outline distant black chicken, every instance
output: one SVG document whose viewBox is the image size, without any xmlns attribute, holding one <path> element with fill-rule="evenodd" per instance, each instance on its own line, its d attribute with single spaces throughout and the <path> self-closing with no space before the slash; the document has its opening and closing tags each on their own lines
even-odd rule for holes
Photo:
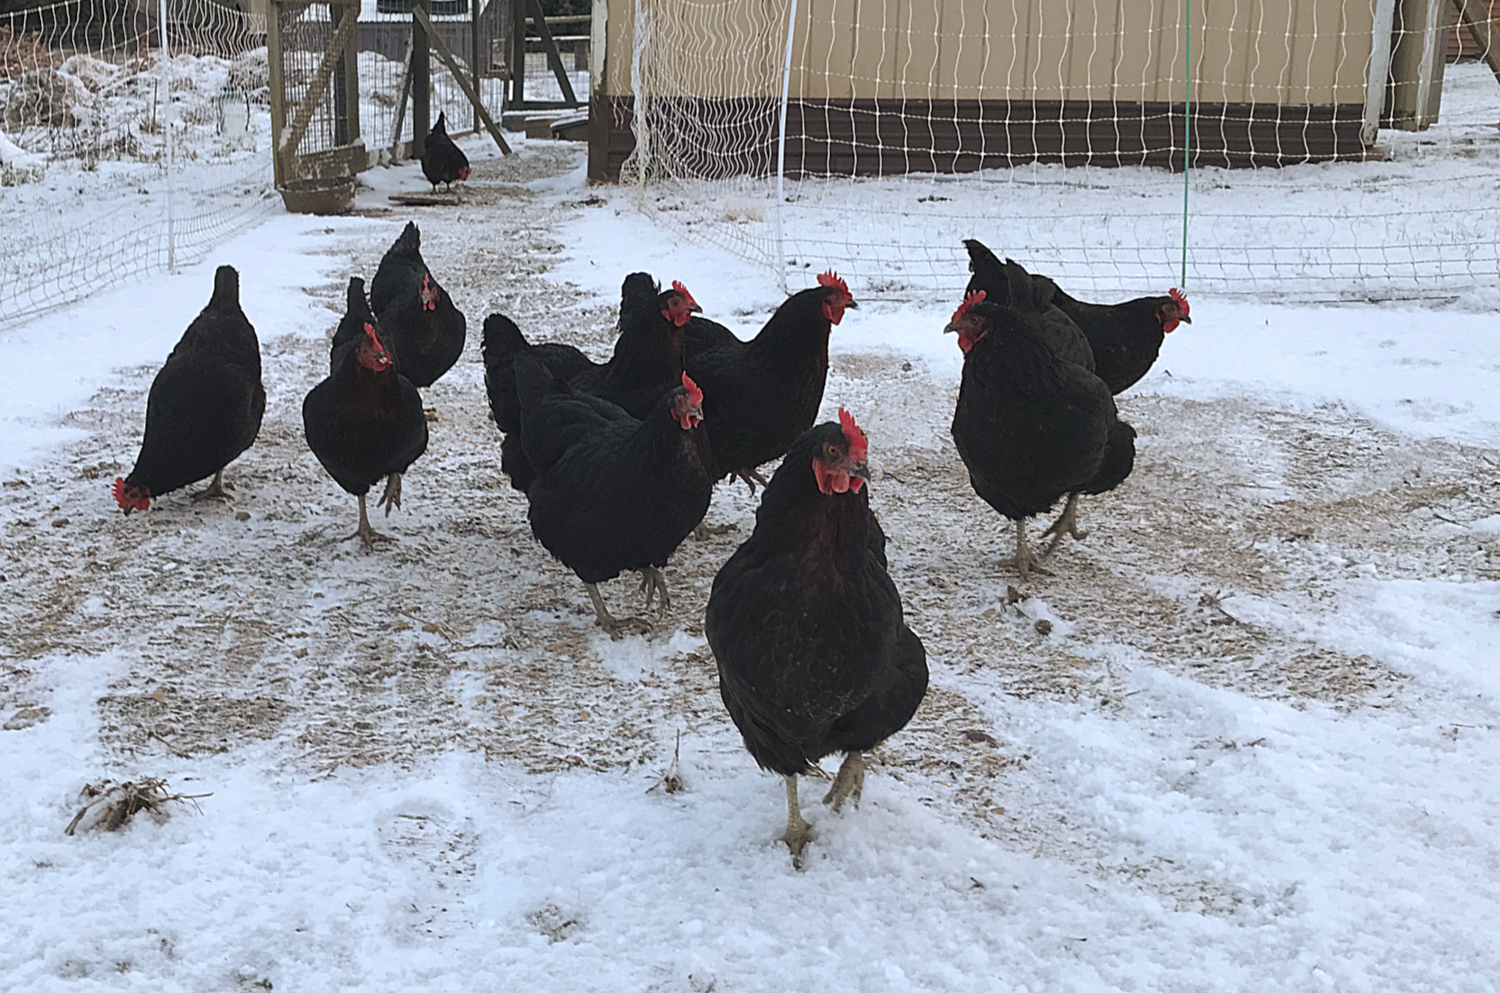
<svg viewBox="0 0 1500 993">
<path fill-rule="evenodd" d="M 637 419 L 613 403 L 576 391 L 556 378 L 532 355 L 517 356 L 513 367 L 521 412 L 520 437 L 535 477 L 528 490 L 528 517 L 535 537 L 583 581 L 600 625 L 614 638 L 632 624 L 611 616 L 596 586 L 626 570 L 640 571 L 648 608 L 654 593 L 660 593 L 663 611 L 670 602 L 662 569 L 679 544 L 703 518 L 711 499 L 710 454 L 702 420 L 702 394 L 688 376 L 679 372 L 679 385 L 659 397 L 643 419 Z"/>
<path fill-rule="evenodd" d="M 976 494 L 1016 524 L 1016 554 L 999 565 L 1016 567 L 1023 579 L 1033 570 L 1040 571 L 1040 562 L 1025 544 L 1025 518 L 1048 511 L 1062 495 L 1102 491 L 1118 484 L 1133 463 L 1135 431 L 1119 420 L 1114 402 L 1104 382 L 1078 363 L 1059 357 L 1051 347 L 1048 334 L 1030 318 L 1014 309 L 986 302 L 983 293 L 974 293 L 958 308 L 946 330 L 958 333 L 965 359 L 959 396 L 951 432 Z M 1059 537 L 1072 526 L 1061 517 L 1056 525 Z"/>
<path fill-rule="evenodd" d="M 462 354 L 466 336 L 466 319 L 431 273 L 420 252 L 420 233 L 414 222 L 408 222 L 402 233 L 385 254 L 370 285 L 370 306 L 380 323 L 380 335 L 391 353 L 399 373 L 420 389 L 427 388 L 450 369 Z"/>
<path fill-rule="evenodd" d="M 1008 306 L 1026 316 L 1042 330 L 1052 351 L 1060 358 L 1080 365 L 1092 372 L 1095 368 L 1095 359 L 1087 335 L 1054 303 L 1054 297 L 1061 292 L 1049 278 L 1034 276 L 1010 258 L 1001 263 L 986 246 L 973 238 L 964 242 L 969 253 L 972 276 L 965 290 L 965 297 L 982 290 L 988 303 Z"/>
<path fill-rule="evenodd" d="M 212 475 L 213 482 L 193 498 L 226 496 L 222 483 L 223 468 L 251 446 L 257 436 L 266 404 L 256 332 L 239 306 L 239 273 L 228 265 L 216 269 L 212 298 L 185 332 L 154 379 L 148 395 L 144 439 L 134 467 L 128 476 L 114 480 L 113 495 L 125 514 L 150 508 L 150 500 Z"/>
<path fill-rule="evenodd" d="M 825 801 L 837 811 L 847 797 L 858 806 L 864 779 L 863 754 L 905 726 L 920 705 L 928 683 L 925 649 L 904 621 L 900 596 L 888 573 L 884 534 L 868 503 L 867 439 L 847 412 L 840 409 L 840 423 L 819 424 L 797 438 L 764 491 L 753 532 L 717 573 L 706 610 L 705 632 L 717 662 L 722 699 L 757 764 L 785 777 L 788 818 L 784 840 L 798 869 L 813 832 L 800 813 L 796 777 L 814 772 L 820 758 L 838 751 L 846 755 Z"/>
<path fill-rule="evenodd" d="M 466 155 L 452 140 L 446 132 L 445 113 L 440 113 L 438 120 L 427 136 L 421 162 L 422 171 L 435 191 L 438 183 L 444 183 L 451 189 L 451 182 L 468 179 L 472 171 Z"/>
<path fill-rule="evenodd" d="M 421 398 L 416 388 L 398 371 L 373 322 L 366 321 L 359 340 L 342 342 L 334 350 L 329 376 L 307 393 L 302 408 L 305 436 L 310 449 L 330 475 L 346 491 L 358 497 L 359 527 L 349 538 L 360 537 L 366 546 L 392 538 L 374 531 L 367 518 L 366 495 L 373 484 L 384 476 L 388 480 L 380 502 L 388 515 L 392 506 L 400 507 L 402 474 L 425 452 L 429 436 Z M 351 280 L 349 295 L 351 309 L 363 298 L 355 280 Z"/>
</svg>

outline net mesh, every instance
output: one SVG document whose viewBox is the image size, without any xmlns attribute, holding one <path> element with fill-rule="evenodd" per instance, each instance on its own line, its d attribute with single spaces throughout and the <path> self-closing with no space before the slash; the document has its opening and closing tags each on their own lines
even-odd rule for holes
<svg viewBox="0 0 1500 993">
<path fill-rule="evenodd" d="M 215 245 L 280 207 L 270 188 L 268 81 L 264 22 L 237 9 L 203 0 L 168 0 L 167 27 L 169 57 L 163 58 L 155 3 L 142 5 L 75 0 L 0 15 L 0 103 L 4 108 L 4 142 L 0 144 L 0 183 L 6 203 L 8 237 L 0 241 L 0 325 L 10 324 L 168 264 L 169 250 L 179 265 L 199 260 Z M 167 208 L 169 186 L 174 224 L 169 246 Z M 172 169 L 168 170 L 168 127 L 171 131 Z"/>
<path fill-rule="evenodd" d="M 1499 212 L 1474 195 L 1500 181 L 1495 151 L 1500 89 L 1475 40 L 1495 24 L 1485 0 L 1467 0 L 1471 31 L 1444 0 L 1386 26 L 1370 0 L 1238 0 L 1141 4 L 1051 3 L 1034 0 L 805 0 L 766 3 L 749 0 L 635 0 L 627 12 L 635 150 L 621 173 L 647 211 L 701 215 L 675 229 L 780 270 L 798 287 L 828 265 L 894 297 L 961 289 L 967 274 L 961 238 L 974 236 L 1084 292 L 1104 296 L 1162 289 L 1183 279 L 1184 194 L 1188 203 L 1187 285 L 1228 295 L 1279 294 L 1338 300 L 1448 296 L 1492 283 L 1500 265 Z M 776 142 L 784 69 L 787 86 L 785 169 L 778 175 Z M 1466 46 L 1469 62 L 1443 67 L 1449 49 Z M 1182 101 L 1191 88 L 1191 148 Z M 1378 43 L 1390 27 L 1391 50 Z"/>
</svg>

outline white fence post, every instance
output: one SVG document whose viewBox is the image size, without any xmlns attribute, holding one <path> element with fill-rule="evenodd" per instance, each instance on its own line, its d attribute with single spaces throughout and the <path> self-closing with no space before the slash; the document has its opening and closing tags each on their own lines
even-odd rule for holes
<svg viewBox="0 0 1500 993">
<path fill-rule="evenodd" d="M 785 202 L 784 193 L 784 178 L 786 131 L 786 120 L 789 98 L 791 63 L 798 0 L 791 0 L 788 12 L 781 98 L 779 112 L 776 185 L 775 190 L 774 233 L 778 283 L 784 292 L 788 291 L 786 275 L 786 255 L 784 243 L 783 211 Z"/>
<path fill-rule="evenodd" d="M 168 240 L 168 269 L 175 272 L 175 228 L 173 187 L 174 155 L 172 128 L 172 105 L 170 63 L 170 53 L 168 43 L 167 10 L 166 0 L 158 0 L 159 33 L 162 56 L 162 74 L 166 89 L 163 120 L 165 135 L 166 169 L 167 230 Z"/>
</svg>

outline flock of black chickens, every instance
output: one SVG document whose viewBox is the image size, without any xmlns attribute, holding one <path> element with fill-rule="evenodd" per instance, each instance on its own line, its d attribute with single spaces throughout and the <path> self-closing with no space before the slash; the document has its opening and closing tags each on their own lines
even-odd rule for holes
<svg viewBox="0 0 1500 993">
<path fill-rule="evenodd" d="M 856 304 L 844 280 L 827 271 L 812 288 L 791 295 L 749 342 L 707 318 L 681 282 L 664 289 L 647 273 L 631 273 L 622 284 L 616 348 L 599 364 L 569 344 L 528 342 L 511 318 L 493 313 L 484 321 L 482 351 L 488 407 L 502 433 L 501 469 L 527 498 L 534 537 L 583 581 L 599 623 L 614 637 L 650 622 L 611 616 L 596 585 L 627 571 L 639 571 L 647 601 L 669 602 L 663 570 L 677 546 L 702 525 L 716 483 L 731 476 L 764 486 L 753 532 L 717 573 L 706 608 L 705 631 L 718 666 L 722 699 L 756 762 L 785 778 L 788 813 L 785 841 L 798 868 L 812 833 L 798 806 L 797 780 L 832 752 L 846 755 L 824 802 L 836 809 L 862 793 L 865 753 L 907 724 L 926 693 L 928 670 L 923 644 L 904 622 L 901 599 L 888 573 L 884 534 L 869 505 L 868 439 L 846 409 L 836 422 L 814 425 L 825 391 L 830 332 Z M 1027 577 L 1067 533 L 1078 537 L 1076 499 L 1117 487 L 1133 468 L 1135 430 L 1119 419 L 1112 397 L 1140 379 L 1154 362 L 1165 334 L 1191 318 L 1181 292 L 1108 306 L 1087 304 L 968 240 L 972 280 L 946 331 L 957 333 L 965 367 L 951 432 L 977 494 L 1016 525 L 1016 555 L 1001 561 Z M 465 345 L 466 320 L 423 261 L 417 225 L 410 223 L 381 260 L 366 297 L 363 279 L 349 279 L 346 313 L 332 338 L 329 375 L 308 393 L 302 406 L 306 443 L 334 480 L 359 501 L 358 537 L 368 546 L 387 539 L 370 526 L 365 495 L 383 478 L 382 507 L 400 506 L 402 477 L 427 449 L 428 425 L 420 393 L 455 365 Z M 149 390 L 143 446 L 133 471 L 113 486 L 124 513 L 211 474 L 214 483 L 197 496 L 222 495 L 222 469 L 255 441 L 265 407 L 257 335 L 239 306 L 239 274 L 226 265 L 216 271 L 213 296 L 174 349 Z M 1041 557 L 1025 545 L 1025 519 L 1068 499 Z M 769 482 L 757 470 L 778 457 L 783 459 Z"/>
</svg>

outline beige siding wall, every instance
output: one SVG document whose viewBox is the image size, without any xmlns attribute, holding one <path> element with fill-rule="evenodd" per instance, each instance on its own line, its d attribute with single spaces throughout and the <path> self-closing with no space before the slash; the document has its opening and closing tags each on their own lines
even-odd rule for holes
<svg viewBox="0 0 1500 993">
<path fill-rule="evenodd" d="M 809 99 L 854 98 L 1182 101 L 1186 74 L 1186 0 L 799 0 L 797 36 L 794 40 L 792 97 Z M 1193 0 L 1193 100 L 1215 103 L 1322 104 L 1363 102 L 1373 22 L 1374 0 Z M 658 93 L 710 97 L 780 95 L 780 78 L 766 68 L 779 62 L 788 0 L 638 0 L 650 14 L 670 67 L 653 75 Z M 610 0 L 604 92 L 628 96 L 636 0 Z"/>
</svg>

